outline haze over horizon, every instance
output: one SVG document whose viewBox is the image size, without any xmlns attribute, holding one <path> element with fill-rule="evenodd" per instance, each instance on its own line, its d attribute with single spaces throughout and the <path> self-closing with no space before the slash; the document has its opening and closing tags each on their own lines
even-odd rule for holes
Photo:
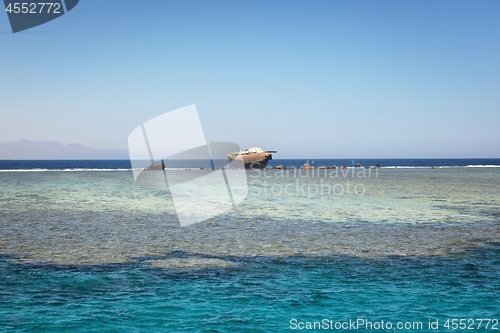
<svg viewBox="0 0 500 333">
<path fill-rule="evenodd" d="M 100 150 L 87 147 L 77 143 L 72 143 L 67 145 L 63 145 L 56 141 L 38 141 L 21 140 L 13 142 L 0 142 L 0 160 L 45 160 L 56 159 L 60 160 L 71 159 L 129 159 L 127 150 Z"/>
<path fill-rule="evenodd" d="M 0 160 L 79 160 L 100 159 L 109 160 L 127 160 L 130 158 L 127 150 L 121 149 L 105 149 L 103 150 L 85 146 L 78 143 L 72 143 L 64 145 L 56 141 L 41 141 L 20 140 L 13 142 L 0 142 Z M 341 159 L 353 159 L 353 162 L 362 159 L 400 159 L 395 157 L 379 157 L 367 158 L 355 156 L 345 157 L 339 157 L 333 156 L 329 158 L 312 156 L 289 156 L 278 153 L 273 155 L 275 160 L 290 159 L 290 160 L 299 159 L 304 160 Z M 446 157 L 444 158 L 434 158 L 437 159 L 469 159 L 458 157 Z M 500 159 L 500 158 L 486 158 L 478 157 L 473 159 Z M 434 159 L 432 158 L 417 158 L 406 158 L 409 159 Z"/>
<path fill-rule="evenodd" d="M 0 78 L 0 142 L 30 141 L 57 141 L 64 145 L 75 143 L 101 150 L 127 149 L 128 134 L 140 124 L 163 113 L 191 104 L 196 104 L 207 141 L 230 141 L 243 148 L 255 146 L 278 150 L 277 158 L 500 158 L 500 140 L 500 43 L 500 3 L 491 1 L 421 2 L 414 3 L 391 1 L 367 2 L 296 1 L 184 2 L 151 1 L 146 4 L 134 1 L 109 0 L 104 2 L 84 1 L 65 16 L 28 31 L 12 34 L 6 14 L 0 14 L 0 36 L 3 64 Z"/>
</svg>

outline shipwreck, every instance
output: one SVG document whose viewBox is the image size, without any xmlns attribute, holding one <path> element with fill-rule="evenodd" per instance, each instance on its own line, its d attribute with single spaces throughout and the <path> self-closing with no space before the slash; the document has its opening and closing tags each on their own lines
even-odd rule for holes
<svg viewBox="0 0 500 333">
<path fill-rule="evenodd" d="M 249 148 L 236 152 L 228 152 L 227 156 L 230 162 L 238 158 L 242 158 L 246 169 L 262 169 L 266 168 L 267 164 L 272 158 L 272 154 L 278 152 L 274 150 L 269 150 L 265 151 L 258 147 Z"/>
</svg>

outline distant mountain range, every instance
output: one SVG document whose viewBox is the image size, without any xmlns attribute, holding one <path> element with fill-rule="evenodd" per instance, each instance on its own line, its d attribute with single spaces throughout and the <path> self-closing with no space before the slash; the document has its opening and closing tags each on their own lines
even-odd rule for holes
<svg viewBox="0 0 500 333">
<path fill-rule="evenodd" d="M 130 154 L 125 150 L 100 150 L 86 147 L 76 143 L 65 145 L 55 141 L 35 141 L 22 140 L 18 141 L 5 143 L 0 142 L 0 159 L 16 159 L 31 160 L 35 159 L 39 160 L 62 159 L 128 159 Z"/>
</svg>

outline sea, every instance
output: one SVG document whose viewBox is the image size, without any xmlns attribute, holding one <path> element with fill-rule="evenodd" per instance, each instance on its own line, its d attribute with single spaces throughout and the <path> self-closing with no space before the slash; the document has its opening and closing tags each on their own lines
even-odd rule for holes
<svg viewBox="0 0 500 333">
<path fill-rule="evenodd" d="M 499 332 L 500 325 L 500 159 L 305 159 L 283 160 L 271 160 L 267 170 L 246 170 L 248 192 L 245 199 L 223 213 L 200 222 L 181 227 L 168 183 L 162 188 L 145 188 L 137 185 L 128 160 L 0 161 L 0 332 L 292 332 L 296 331 L 369 332 L 453 332 L 464 331 Z M 343 165 L 347 168 L 305 170 L 300 168 L 305 163 L 315 166 Z M 290 167 L 285 170 L 271 169 L 279 165 Z M 195 203 L 193 211 L 207 208 Z"/>
</svg>

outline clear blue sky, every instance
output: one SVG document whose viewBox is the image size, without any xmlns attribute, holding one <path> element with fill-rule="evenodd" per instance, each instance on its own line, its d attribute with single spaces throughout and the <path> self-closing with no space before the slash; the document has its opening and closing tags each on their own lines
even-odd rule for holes
<svg viewBox="0 0 500 333">
<path fill-rule="evenodd" d="M 5 12 L 0 17 L 0 141 L 31 140 L 55 140 L 65 144 L 76 142 L 99 149 L 126 149 L 129 132 L 145 121 L 170 110 L 196 103 L 207 140 L 235 142 L 243 147 L 256 146 L 279 151 L 278 158 L 500 157 L 500 1 L 251 1 L 81 0 L 77 7 L 60 18 L 25 32 L 12 34 Z"/>
</svg>

